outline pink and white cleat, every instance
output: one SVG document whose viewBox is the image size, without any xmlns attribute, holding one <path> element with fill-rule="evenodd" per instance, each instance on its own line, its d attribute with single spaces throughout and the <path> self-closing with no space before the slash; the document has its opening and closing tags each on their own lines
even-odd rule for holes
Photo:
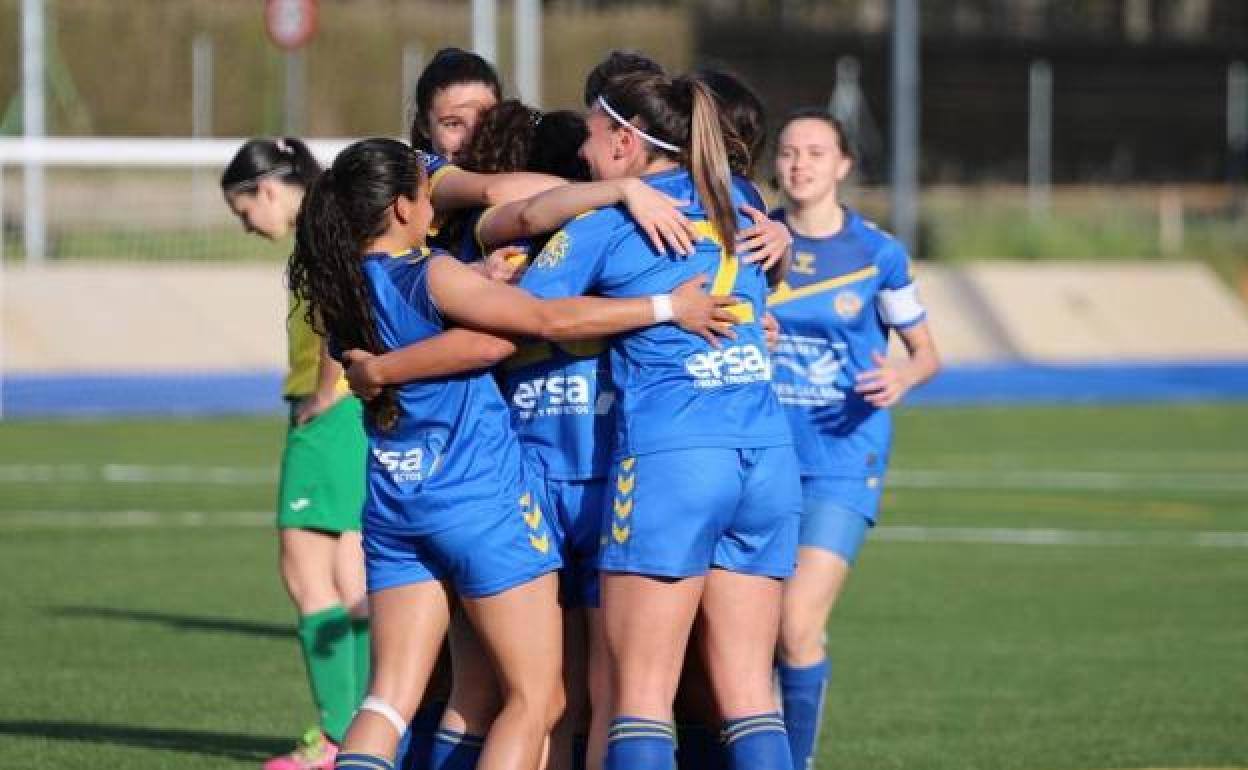
<svg viewBox="0 0 1248 770">
<path fill-rule="evenodd" d="M 306 731 L 300 738 L 294 750 L 289 753 L 271 758 L 264 763 L 263 770 L 332 770 L 340 748 L 317 728 L 313 727 Z"/>
</svg>

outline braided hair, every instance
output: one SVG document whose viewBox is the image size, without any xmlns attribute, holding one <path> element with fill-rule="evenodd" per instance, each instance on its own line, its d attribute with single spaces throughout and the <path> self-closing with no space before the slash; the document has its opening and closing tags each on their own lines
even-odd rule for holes
<svg viewBox="0 0 1248 770">
<path fill-rule="evenodd" d="M 308 190 L 296 220 L 295 245 L 288 264 L 288 280 L 291 290 L 305 303 L 307 319 L 317 331 L 343 349 L 358 348 L 376 354 L 387 352 L 376 329 L 369 286 L 365 278 L 360 257 L 369 242 L 385 233 L 389 223 L 389 209 L 399 195 L 415 198 L 426 176 L 417 153 L 401 142 L 389 139 L 366 139 L 346 148 Z M 397 391 L 390 385 L 366 405 L 366 415 L 378 429 L 393 430 L 399 417 Z"/>
</svg>

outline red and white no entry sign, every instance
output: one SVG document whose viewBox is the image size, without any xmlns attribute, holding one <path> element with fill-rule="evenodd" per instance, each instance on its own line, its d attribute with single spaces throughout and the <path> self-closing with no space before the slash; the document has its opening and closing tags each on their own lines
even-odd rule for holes
<svg viewBox="0 0 1248 770">
<path fill-rule="evenodd" d="M 315 34 L 317 25 L 317 0 L 266 0 L 265 9 L 266 29 L 271 40 L 278 46 L 287 50 L 294 50 L 306 44 Z"/>
</svg>

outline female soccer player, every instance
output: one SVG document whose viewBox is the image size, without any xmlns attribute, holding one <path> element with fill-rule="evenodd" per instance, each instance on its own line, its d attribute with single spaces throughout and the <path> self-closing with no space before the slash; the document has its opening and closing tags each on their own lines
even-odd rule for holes
<svg viewBox="0 0 1248 770">
<path fill-rule="evenodd" d="M 559 622 L 552 571 L 560 565 L 548 527 L 526 481 L 520 450 L 497 387 L 487 373 L 479 372 L 386 388 L 366 409 L 369 444 L 365 550 L 370 598 L 374 613 L 373 674 L 369 694 L 348 731 L 336 766 L 391 769 L 395 748 L 419 702 L 445 633 L 452 596 L 460 602 L 495 663 L 505 702 L 486 737 L 477 768 L 536 768 L 548 729 L 561 708 Z M 402 144 L 389 140 L 365 140 L 345 150 L 309 191 L 298 220 L 296 246 L 290 265 L 291 286 L 336 344 L 377 353 L 436 335 L 451 321 L 508 334 L 566 340 L 607 335 L 679 317 L 711 328 L 727 300 L 706 298 L 691 280 L 674 293 L 624 301 L 581 298 L 542 303 L 523 291 L 489 280 L 445 254 L 432 254 L 422 245 L 433 214 L 421 157 Z"/>
<path fill-rule="evenodd" d="M 911 388 L 931 378 L 939 368 L 938 357 L 917 294 L 905 246 L 839 202 L 839 187 L 853 163 L 841 126 L 823 111 L 802 111 L 786 119 L 778 138 L 774 170 L 787 204 L 774 215 L 789 226 L 795 237 L 794 255 L 784 279 L 768 300 L 782 332 L 773 357 L 775 388 L 792 427 L 802 474 L 803 507 L 797 572 L 785 588 L 778 668 L 795 770 L 810 768 L 816 741 L 823 695 L 830 669 L 824 645 L 825 625 L 867 532 L 875 522 L 891 444 L 891 419 L 889 411 Z M 902 364 L 885 358 L 890 331 L 896 331 L 910 356 Z"/>
<path fill-rule="evenodd" d="M 340 366 L 327 355 L 325 345 L 305 320 L 303 309 L 293 299 L 287 321 L 289 368 L 283 390 L 291 414 L 283 456 L 278 502 L 281 577 L 298 613 L 298 637 L 314 700 L 320 715 L 319 727 L 306 732 L 294 752 L 266 761 L 265 770 L 299 770 L 329 767 L 368 681 L 369 643 L 360 531 L 360 512 L 363 501 L 365 440 L 360 419 L 361 403 L 346 392 Z M 221 184 L 225 199 L 248 233 L 274 240 L 283 238 L 292 230 L 303 196 L 321 169 L 302 141 L 289 139 L 252 139 L 243 145 L 223 173 Z"/>
<path fill-rule="evenodd" d="M 725 719 L 723 736 L 733 767 L 771 770 L 790 766 L 788 743 L 771 694 L 771 670 L 779 619 L 781 582 L 794 568 L 800 492 L 788 428 L 770 385 L 770 369 L 758 320 L 764 309 L 766 283 L 758 266 L 743 264 L 724 244 L 735 244 L 740 222 L 714 99 L 696 78 L 635 75 L 609 80 L 587 119 L 589 135 L 581 151 L 596 179 L 639 175 L 664 194 L 691 202 L 686 211 L 703 236 L 692 255 L 680 261 L 656 253 L 631 220 L 611 208 L 575 220 L 553 236 L 529 268 L 525 281 L 567 294 L 591 291 L 610 297 L 640 296 L 669 288 L 697 271 L 714 271 L 713 292 L 736 299 L 736 339 L 719 350 L 689 334 L 657 327 L 614 338 L 611 349 L 612 376 L 619 396 L 614 462 L 599 560 L 605 632 L 611 658 L 614 714 L 606 757 L 607 770 L 669 768 L 673 766 L 672 703 L 693 618 L 700 612 L 706 624 L 701 646 L 716 701 Z"/>
<path fill-rule="evenodd" d="M 608 472 L 614 396 L 605 367 L 605 346 L 597 341 L 572 344 L 528 343 L 500 368 L 499 379 L 532 470 L 532 483 L 540 489 L 545 511 L 554 523 L 565 565 L 561 578 L 561 601 L 565 609 L 565 675 L 568 709 L 553 735 L 548 769 L 584 766 L 584 743 L 592 700 L 602 745 L 605 741 L 605 675 L 600 644 L 596 654 L 588 654 L 589 617 L 597 613 L 597 574 L 595 566 L 605 481 Z M 521 241 L 531 247 L 531 237 L 548 233 L 590 208 L 625 203 L 659 250 L 689 251 L 696 234 L 667 197 L 635 178 L 561 186 L 531 199 L 470 214 L 454 241 L 463 243 L 458 255 L 467 262 L 480 257 L 483 246 Z M 583 118 L 567 112 L 542 113 L 515 101 L 505 101 L 485 113 L 474 136 L 461 153 L 461 167 L 478 172 L 509 172 L 525 168 L 575 179 L 589 176 L 578 152 L 586 133 Z M 485 655 L 473 653 L 471 634 L 453 625 L 454 689 L 434 754 L 446 753 L 446 742 L 477 743 L 497 709 L 492 670 L 479 670 Z M 349 375 L 359 391 L 370 397 L 377 386 L 428 376 L 428 347 L 434 340 L 376 357 L 349 350 Z M 480 368 L 482 362 L 465 354 L 464 369 Z M 471 755 L 471 749 L 460 747 L 460 755 Z"/>
<path fill-rule="evenodd" d="M 471 138 L 481 114 L 495 105 L 501 98 L 501 87 L 497 74 L 489 62 L 475 53 L 448 46 L 438 51 L 417 80 L 410 140 L 413 147 L 442 157 L 453 162 L 460 150 Z"/>
</svg>

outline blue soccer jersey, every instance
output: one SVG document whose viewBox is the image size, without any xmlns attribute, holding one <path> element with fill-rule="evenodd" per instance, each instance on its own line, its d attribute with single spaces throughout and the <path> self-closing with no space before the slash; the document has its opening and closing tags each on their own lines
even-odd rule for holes
<svg viewBox="0 0 1248 770">
<path fill-rule="evenodd" d="M 421 162 L 431 186 L 431 188 L 447 174 L 459 169 L 444 157 L 438 154 L 419 150 L 415 150 Z"/>
<path fill-rule="evenodd" d="M 510 415 L 491 374 L 481 370 L 443 379 L 414 381 L 398 386 L 398 400 L 401 411 L 397 426 L 388 432 L 369 424 L 368 493 L 364 514 L 365 527 L 405 534 L 420 534 L 438 531 L 477 511 L 517 510 L 517 502 L 527 495 L 521 449 L 511 424 Z M 371 293 L 375 323 L 384 347 L 394 350 L 436 335 L 446 327 L 427 289 L 427 267 L 434 252 L 423 250 L 399 255 L 373 254 L 366 257 L 362 268 Z M 538 514 L 533 530 L 537 548 L 545 535 Z"/>
<path fill-rule="evenodd" d="M 647 176 L 645 181 L 668 196 L 693 202 L 684 212 L 706 235 L 687 259 L 658 255 L 622 207 L 601 209 L 576 219 L 549 239 L 528 270 L 549 296 L 571 296 L 589 292 L 609 297 L 637 297 L 669 292 L 682 282 L 700 273 L 707 276 L 713 293 L 738 298 L 736 337 L 717 348 L 671 324 L 660 324 L 614 338 L 611 345 L 611 378 L 619 396 L 614 456 L 618 458 L 666 450 L 705 447 L 742 448 L 790 445 L 792 441 L 784 414 L 770 386 L 771 368 L 760 321 L 765 308 L 766 285 L 763 273 L 755 266 L 740 263 L 733 253 L 723 250 L 714 240 L 689 173 L 681 168 Z M 738 192 L 733 205 L 742 203 Z"/>
<path fill-rule="evenodd" d="M 757 209 L 761 212 L 766 212 L 767 206 L 760 190 L 751 180 L 743 176 L 733 175 L 732 180 L 732 184 L 735 191 L 741 195 L 745 203 Z"/>
<path fill-rule="evenodd" d="M 443 156 L 435 153 L 414 149 L 424 168 L 431 197 L 439 183 L 446 177 L 460 169 Z M 449 242 L 446 236 L 444 225 L 450 216 L 458 216 L 462 212 L 440 212 L 428 229 L 427 241 L 436 247 L 445 250 L 462 259 L 459 253 L 460 244 Z"/>
<path fill-rule="evenodd" d="M 925 313 L 916 296 L 908 255 L 900 242 L 847 208 L 844 226 L 835 236 L 808 239 L 794 232 L 793 259 L 786 276 L 768 300 L 781 329 L 779 345 L 773 354 L 774 388 L 788 416 L 803 475 L 878 479 L 886 468 L 891 445 L 891 419 L 888 411 L 875 408 L 854 391 L 857 375 L 876 368 L 872 353 L 886 354 L 889 328 L 906 328 L 924 320 Z M 783 211 L 772 215 L 784 222 Z"/>
<path fill-rule="evenodd" d="M 614 414 L 615 393 L 611 385 L 605 341 L 560 342 L 533 342 L 525 345 L 499 367 L 498 378 L 505 398 L 512 411 L 515 428 L 529 458 L 541 471 L 544 478 L 552 480 L 584 480 L 605 478 L 609 470 Z M 543 271 L 527 271 L 518 285 L 541 299 L 561 297 L 543 280 L 550 275 Z"/>
</svg>

